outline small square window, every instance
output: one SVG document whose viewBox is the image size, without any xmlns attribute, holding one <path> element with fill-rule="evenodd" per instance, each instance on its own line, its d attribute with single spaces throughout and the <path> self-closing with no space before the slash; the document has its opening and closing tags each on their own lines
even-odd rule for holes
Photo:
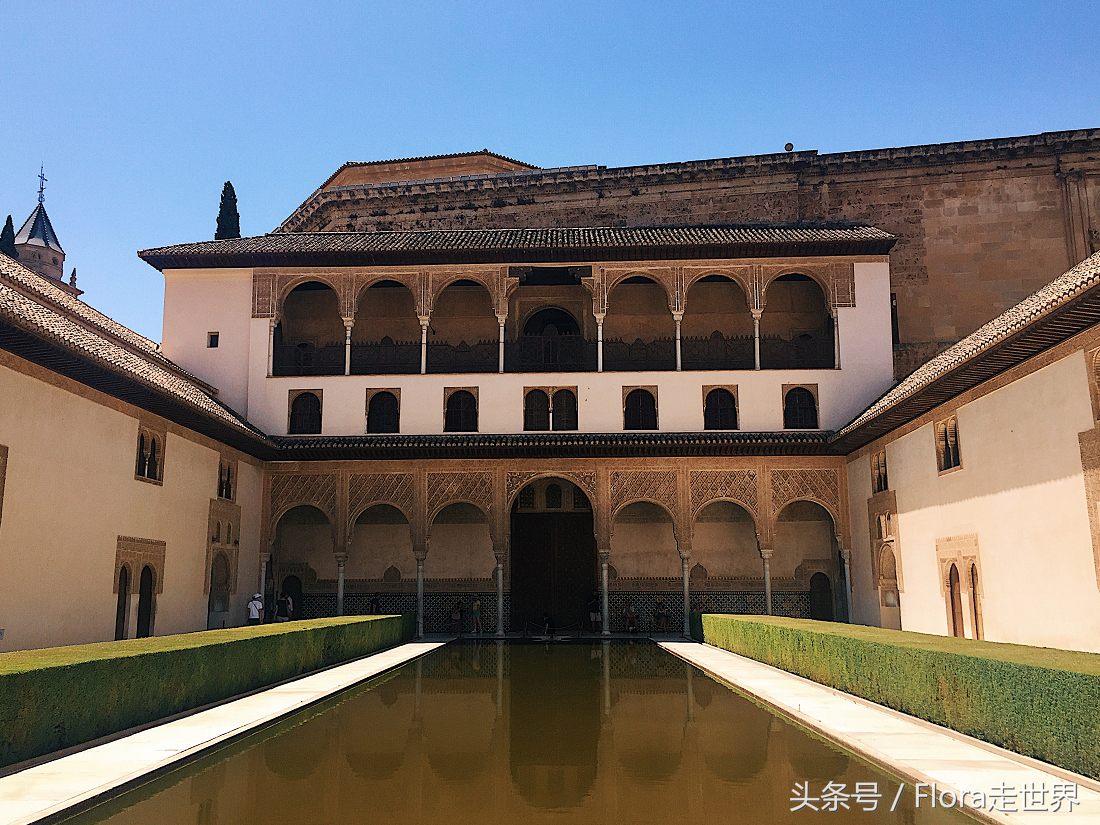
<svg viewBox="0 0 1100 825">
<path fill-rule="evenodd" d="M 219 345 L 219 332 L 208 332 L 208 342 L 207 344 L 208 348 L 217 348 Z"/>
</svg>

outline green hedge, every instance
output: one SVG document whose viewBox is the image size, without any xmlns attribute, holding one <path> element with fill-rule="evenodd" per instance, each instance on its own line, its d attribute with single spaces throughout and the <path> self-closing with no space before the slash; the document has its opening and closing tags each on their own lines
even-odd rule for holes
<svg viewBox="0 0 1100 825">
<path fill-rule="evenodd" d="M 400 644 L 414 637 L 416 619 L 411 616 L 345 617 L 207 631 L 178 635 L 5 653 L 0 658 L 0 768 L 275 683 Z"/>
<path fill-rule="evenodd" d="M 861 626 L 774 617 L 750 617 L 710 614 L 699 617 L 705 642 L 986 741 L 1095 778 L 1100 778 L 1100 655 L 1087 653 L 980 641 Z"/>
</svg>

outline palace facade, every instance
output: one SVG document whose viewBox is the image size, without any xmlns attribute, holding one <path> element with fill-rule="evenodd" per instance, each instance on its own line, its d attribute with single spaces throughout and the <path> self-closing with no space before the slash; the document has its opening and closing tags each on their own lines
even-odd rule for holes
<svg viewBox="0 0 1100 825">
<path fill-rule="evenodd" d="M 641 631 L 682 632 L 689 611 L 772 613 L 1086 650 L 1100 650 L 1100 522 L 1096 517 L 1100 256 L 1093 255 L 898 381 L 897 257 L 903 239 L 870 221 L 757 221 L 738 224 L 659 220 L 650 224 L 492 227 L 299 232 L 327 208 L 358 209 L 355 191 L 423 189 L 422 207 L 446 209 L 456 187 L 507 187 L 534 171 L 500 156 L 477 154 L 344 167 L 274 234 L 145 250 L 138 254 L 166 278 L 164 332 L 159 346 L 94 311 L 57 278 L 0 257 L 0 568 L 11 588 L 0 609 L 4 650 L 242 624 L 250 595 L 290 593 L 297 618 L 361 612 L 416 612 L 422 632 L 446 631 L 457 605 L 470 632 L 476 601 L 485 633 L 521 633 L 546 626 L 589 632 L 594 609 L 602 632 L 626 630 L 633 614 Z M 1050 279 L 1034 260 L 1021 283 Z"/>
</svg>

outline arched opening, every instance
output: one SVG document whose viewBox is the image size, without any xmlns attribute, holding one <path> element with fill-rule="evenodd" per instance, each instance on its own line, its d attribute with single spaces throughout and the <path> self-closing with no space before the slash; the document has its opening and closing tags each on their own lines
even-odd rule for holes
<svg viewBox="0 0 1100 825">
<path fill-rule="evenodd" d="M 508 370 L 517 372 L 558 371 L 581 371 L 595 368 L 595 347 L 582 336 L 581 326 L 571 313 L 556 307 L 546 307 L 531 314 L 523 325 L 522 332 L 509 342 L 506 353 Z"/>
<path fill-rule="evenodd" d="M 273 375 L 328 375 L 343 374 L 345 355 L 345 329 L 341 315 L 339 297 L 331 287 L 318 281 L 309 281 L 295 287 L 284 300 L 279 322 L 274 330 Z"/>
<path fill-rule="evenodd" d="M 141 638 L 151 636 L 153 632 L 155 607 L 155 574 L 151 566 L 146 565 L 142 569 L 139 580 L 139 596 L 136 637 Z"/>
<path fill-rule="evenodd" d="M 290 619 L 295 620 L 302 619 L 302 605 L 303 587 L 301 579 L 295 575 L 290 575 L 283 578 L 280 588 L 280 593 L 284 593 L 291 599 L 290 612 Z"/>
<path fill-rule="evenodd" d="M 478 424 L 477 401 L 473 394 L 465 390 L 456 390 L 447 398 L 444 427 L 444 432 L 477 432 Z"/>
<path fill-rule="evenodd" d="M 824 290 L 814 279 L 802 274 L 787 274 L 776 279 L 767 286 L 765 305 L 760 324 L 761 342 L 761 366 L 765 369 L 830 368 L 834 367 L 834 327 Z"/>
<path fill-rule="evenodd" d="M 704 409 L 704 430 L 734 430 L 738 429 L 736 400 L 732 392 L 723 388 L 715 388 L 706 394 Z"/>
<path fill-rule="evenodd" d="M 301 392 L 295 396 L 292 402 L 288 430 L 288 434 L 320 434 L 322 426 L 322 411 L 320 398 L 314 392 Z"/>
<path fill-rule="evenodd" d="M 766 612 L 763 600 L 762 562 L 758 547 L 754 520 L 747 510 L 736 502 L 724 501 L 712 501 L 701 509 L 695 519 L 692 546 L 692 563 L 701 569 L 697 577 L 703 580 L 759 580 L 760 597 L 758 607 L 754 603 L 752 612 Z M 723 589 L 733 590 L 743 589 L 743 585 L 732 583 Z"/>
<path fill-rule="evenodd" d="M 540 389 L 532 389 L 526 393 L 524 401 L 524 431 L 543 431 L 550 430 L 550 399 L 546 392 Z"/>
<path fill-rule="evenodd" d="M 417 313 L 415 297 L 408 287 L 394 280 L 382 280 L 375 283 L 360 293 L 355 315 L 355 322 L 352 332 L 351 374 L 377 374 L 418 373 L 420 368 L 420 344 L 421 330 Z"/>
<path fill-rule="evenodd" d="M 146 477 L 151 479 L 160 480 L 160 466 L 159 445 L 156 437 L 152 436 L 149 440 L 149 446 L 146 470 Z"/>
<path fill-rule="evenodd" d="M 491 295 L 483 285 L 471 280 L 462 279 L 449 284 L 436 299 L 431 318 L 427 356 L 427 370 L 432 373 L 495 372 L 499 366 L 498 325 Z"/>
<path fill-rule="evenodd" d="M 773 610 L 777 615 L 805 616 L 845 622 L 847 614 L 847 587 L 843 580 L 843 567 L 836 538 L 836 525 L 828 510 L 815 502 L 800 500 L 787 504 L 778 514 L 775 529 L 775 548 L 770 563 L 770 573 L 773 583 Z M 802 584 L 783 585 L 784 581 Z M 824 587 L 828 584 L 827 600 Z M 820 573 L 823 578 L 814 578 Z"/>
<path fill-rule="evenodd" d="M 740 286 L 728 277 L 716 274 L 707 276 L 695 282 L 687 291 L 685 310 L 681 324 L 682 367 L 686 370 L 707 369 L 753 369 L 755 365 L 754 327 L 746 295 Z"/>
<path fill-rule="evenodd" d="M 399 403 L 395 395 L 387 391 L 373 393 L 368 404 L 367 423 L 367 433 L 374 434 L 398 433 L 400 429 Z"/>
<path fill-rule="evenodd" d="M 818 416 L 816 399 L 811 391 L 803 387 L 795 387 L 787 391 L 784 400 L 784 429 L 818 429 Z"/>
<path fill-rule="evenodd" d="M 604 368 L 609 371 L 634 370 L 675 370 L 675 323 L 670 311 L 668 297 L 663 287 L 651 279 L 641 276 L 631 276 L 615 285 L 608 295 L 607 308 L 604 324 Z"/>
<path fill-rule="evenodd" d="M 228 626 L 229 617 L 230 577 L 230 566 L 226 554 L 220 552 L 215 554 L 210 571 L 210 588 L 208 602 L 208 620 L 207 629 L 223 628 Z"/>
<path fill-rule="evenodd" d="M 485 592 L 495 588 L 494 580 L 496 567 L 493 539 L 487 514 L 475 505 L 464 502 L 454 502 L 441 509 L 435 516 L 429 526 L 428 554 L 425 563 L 425 575 L 446 585 L 452 580 L 478 581 L 478 592 Z M 474 597 L 462 592 L 457 593 L 446 586 L 433 594 L 438 610 L 426 610 L 425 631 L 430 633 L 447 632 L 452 628 L 451 613 L 458 604 L 462 631 L 473 631 L 472 602 Z M 484 629 L 494 627 L 496 622 L 494 604 L 482 600 L 481 620 Z M 429 583 L 426 589 L 433 590 Z"/>
<path fill-rule="evenodd" d="M 348 579 L 370 581 L 372 590 L 379 590 L 384 583 L 386 590 L 402 581 L 410 582 L 415 579 L 416 563 L 412 548 L 412 540 L 409 521 L 401 510 L 391 504 L 374 504 L 358 515 L 353 526 L 351 550 L 344 573 Z"/>
<path fill-rule="evenodd" d="M 656 401 L 652 393 L 644 389 L 636 389 L 627 394 L 624 404 L 624 430 L 656 430 L 658 427 Z"/>
<path fill-rule="evenodd" d="M 115 640 L 122 640 L 127 638 L 128 632 L 128 626 L 130 594 L 130 571 L 126 565 L 122 565 L 118 573 L 115 636 Z"/>
<path fill-rule="evenodd" d="M 288 576 L 297 576 L 304 589 L 300 599 L 295 599 L 294 612 L 297 616 L 321 617 L 335 614 L 336 604 L 335 599 L 337 568 L 334 552 L 334 539 L 332 526 L 326 514 L 316 506 L 305 504 L 290 508 L 278 521 L 275 531 L 275 547 L 270 566 L 271 583 L 267 593 L 269 604 L 265 605 L 265 616 L 274 615 L 274 599 L 279 595 L 281 584 Z"/>
<path fill-rule="evenodd" d="M 970 587 L 972 614 L 974 633 L 974 638 L 979 639 L 984 639 L 984 634 L 980 600 L 978 571 L 976 565 L 972 563 L 970 566 Z"/>
<path fill-rule="evenodd" d="M 961 638 L 965 637 L 960 577 L 956 564 L 951 564 L 948 577 L 950 608 L 951 632 L 953 636 Z"/>
<path fill-rule="evenodd" d="M 513 630 L 542 628 L 544 616 L 549 615 L 556 629 L 580 629 L 586 626 L 589 600 L 597 588 L 595 539 L 592 508 L 584 491 L 569 481 L 555 478 L 534 481 L 521 490 L 511 509 L 511 605 Z"/>
<path fill-rule="evenodd" d="M 892 544 L 887 543 L 883 545 L 879 553 L 880 612 L 882 627 L 901 630 L 900 598 L 897 574 L 897 566 Z"/>
<path fill-rule="evenodd" d="M 580 328 L 575 318 L 569 313 L 564 310 L 554 307 L 549 307 L 534 312 L 526 321 L 523 328 L 523 336 L 580 336 Z"/>
<path fill-rule="evenodd" d="M 560 389 L 554 392 L 552 399 L 552 429 L 556 431 L 573 431 L 578 429 L 578 408 L 576 396 L 572 390 Z"/>
<path fill-rule="evenodd" d="M 682 570 L 672 517 L 664 507 L 647 501 L 637 501 L 623 507 L 613 516 L 610 561 L 614 574 L 610 583 L 610 628 L 614 631 L 629 630 L 632 613 L 639 633 L 656 628 L 658 608 L 656 600 L 659 596 L 669 617 L 669 630 L 680 631 L 682 623 L 677 617 L 683 616 Z M 645 593 L 619 590 L 618 579 L 647 580 Z"/>
</svg>

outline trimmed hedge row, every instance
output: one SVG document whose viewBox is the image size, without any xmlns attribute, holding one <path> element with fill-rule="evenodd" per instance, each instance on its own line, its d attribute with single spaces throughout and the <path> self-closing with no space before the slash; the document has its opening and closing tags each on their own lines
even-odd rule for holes
<svg viewBox="0 0 1100 825">
<path fill-rule="evenodd" d="M 332 618 L 207 631 L 178 635 L 5 653 L 0 658 L 0 768 L 238 695 L 399 644 L 415 636 L 415 619 L 412 615 Z"/>
<path fill-rule="evenodd" d="M 701 616 L 698 628 L 705 642 L 1011 750 L 1096 778 L 1100 778 L 1100 655 L 798 619 L 707 614 Z"/>
</svg>

